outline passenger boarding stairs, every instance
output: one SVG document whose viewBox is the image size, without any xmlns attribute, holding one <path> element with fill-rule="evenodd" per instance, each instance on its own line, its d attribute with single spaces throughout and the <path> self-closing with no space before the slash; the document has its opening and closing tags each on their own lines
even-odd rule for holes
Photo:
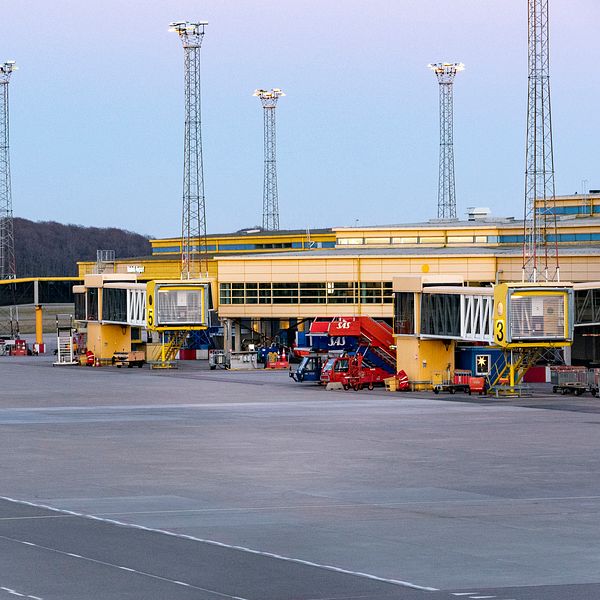
<svg viewBox="0 0 600 600">
<path fill-rule="evenodd" d="M 505 361 L 497 361 L 493 364 L 487 379 L 487 388 L 489 394 L 503 395 L 521 395 L 522 391 L 523 378 L 528 370 L 537 363 L 545 350 L 542 348 L 531 347 L 533 348 L 524 348 L 517 351 L 513 351 L 512 356 L 510 351 L 505 351 Z M 511 386 L 509 381 L 510 375 L 511 361 L 514 371 L 514 385 Z"/>
<path fill-rule="evenodd" d="M 190 332 L 186 330 L 175 330 L 170 335 L 168 341 L 163 340 L 161 351 L 161 359 L 150 367 L 156 369 L 164 369 L 173 368 L 175 360 L 179 351 L 181 350 Z"/>
<path fill-rule="evenodd" d="M 387 323 L 368 317 L 351 317 L 345 318 L 341 317 L 333 320 L 329 327 L 329 335 L 338 335 L 342 332 L 358 338 L 357 353 L 361 354 L 365 363 L 370 367 L 378 368 L 392 375 L 397 372 L 395 352 L 392 348 L 394 344 L 393 330 Z"/>
<path fill-rule="evenodd" d="M 75 330 L 73 326 L 73 319 L 72 315 L 58 314 L 56 316 L 57 340 L 57 359 L 53 364 L 57 366 L 77 365 L 79 363 L 75 354 L 74 340 L 73 338 Z"/>
</svg>

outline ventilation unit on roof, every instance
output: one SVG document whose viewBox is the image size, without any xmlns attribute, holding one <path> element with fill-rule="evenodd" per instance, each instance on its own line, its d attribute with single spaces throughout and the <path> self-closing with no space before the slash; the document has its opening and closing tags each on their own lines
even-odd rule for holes
<svg viewBox="0 0 600 600">
<path fill-rule="evenodd" d="M 487 207 L 467 207 L 468 220 L 470 221 L 483 220 L 490 216 L 491 212 L 491 209 Z"/>
</svg>

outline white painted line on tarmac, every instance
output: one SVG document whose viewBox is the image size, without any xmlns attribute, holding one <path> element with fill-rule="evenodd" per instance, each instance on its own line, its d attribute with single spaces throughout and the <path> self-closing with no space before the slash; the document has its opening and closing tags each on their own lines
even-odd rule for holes
<svg viewBox="0 0 600 600">
<path fill-rule="evenodd" d="M 0 496 L 0 500 L 4 500 L 33 507 L 45 509 L 61 513 L 65 513 L 112 524 L 122 527 L 137 529 L 163 534 L 224 548 L 236 550 L 255 555 L 263 556 L 280 560 L 353 576 L 423 591 L 440 591 L 436 588 L 418 585 L 411 582 L 396 579 L 386 578 L 358 571 L 349 570 L 335 566 L 322 564 L 254 549 L 247 547 L 228 544 L 218 541 L 180 534 L 165 530 L 157 529 L 109 519 L 105 519 L 83 513 L 77 513 L 42 504 L 33 503 L 23 500 Z"/>
<path fill-rule="evenodd" d="M 44 600 L 40 597 L 31 595 L 22 594 L 10 588 L 4 587 L 0 587 L 0 590 L 6 591 L 8 593 L 12 595 L 29 598 L 31 600 Z M 33 545 L 35 544 L 31 544 L 29 545 Z"/>
<path fill-rule="evenodd" d="M 127 568 L 127 570 L 139 575 L 162 581 L 173 584 L 184 585 L 188 587 L 209 593 L 214 595 L 232 600 L 248 600 L 246 598 L 235 596 L 222 592 L 185 583 L 143 571 Z M 39 549 L 56 553 L 61 555 L 74 557 L 89 562 L 119 569 L 125 569 L 120 565 L 114 564 L 108 562 L 63 551 L 53 548 L 28 542 L 27 545 L 34 546 Z M 6 540 L 22 544 L 26 541 L 7 536 L 0 535 L 0 539 Z M 25 595 L 6 588 L 0 588 L 5 590 L 9 593 L 19 596 L 25 597 Z"/>
<path fill-rule="evenodd" d="M 477 593 L 478 592 L 462 592 L 460 593 L 452 593 L 452 595 L 457 596 L 470 596 Z"/>
</svg>

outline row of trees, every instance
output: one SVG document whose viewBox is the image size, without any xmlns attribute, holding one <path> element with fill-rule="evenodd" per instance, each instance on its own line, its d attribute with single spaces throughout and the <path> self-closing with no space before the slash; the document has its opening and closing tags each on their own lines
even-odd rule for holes
<svg viewBox="0 0 600 600">
<path fill-rule="evenodd" d="M 147 256 L 151 254 L 151 246 L 148 241 L 148 237 L 118 228 L 99 228 L 53 222 L 35 222 L 20 218 L 14 218 L 15 253 L 17 277 L 46 276 L 77 276 L 77 261 L 95 261 L 97 249 L 115 250 L 116 258 L 123 258 Z"/>
</svg>

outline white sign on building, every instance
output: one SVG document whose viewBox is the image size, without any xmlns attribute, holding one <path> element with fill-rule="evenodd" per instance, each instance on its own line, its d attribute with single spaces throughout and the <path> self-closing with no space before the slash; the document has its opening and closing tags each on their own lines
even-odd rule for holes
<svg viewBox="0 0 600 600">
<path fill-rule="evenodd" d="M 145 266 L 141 265 L 128 265 L 127 268 L 127 273 L 143 273 L 145 269 Z"/>
</svg>

